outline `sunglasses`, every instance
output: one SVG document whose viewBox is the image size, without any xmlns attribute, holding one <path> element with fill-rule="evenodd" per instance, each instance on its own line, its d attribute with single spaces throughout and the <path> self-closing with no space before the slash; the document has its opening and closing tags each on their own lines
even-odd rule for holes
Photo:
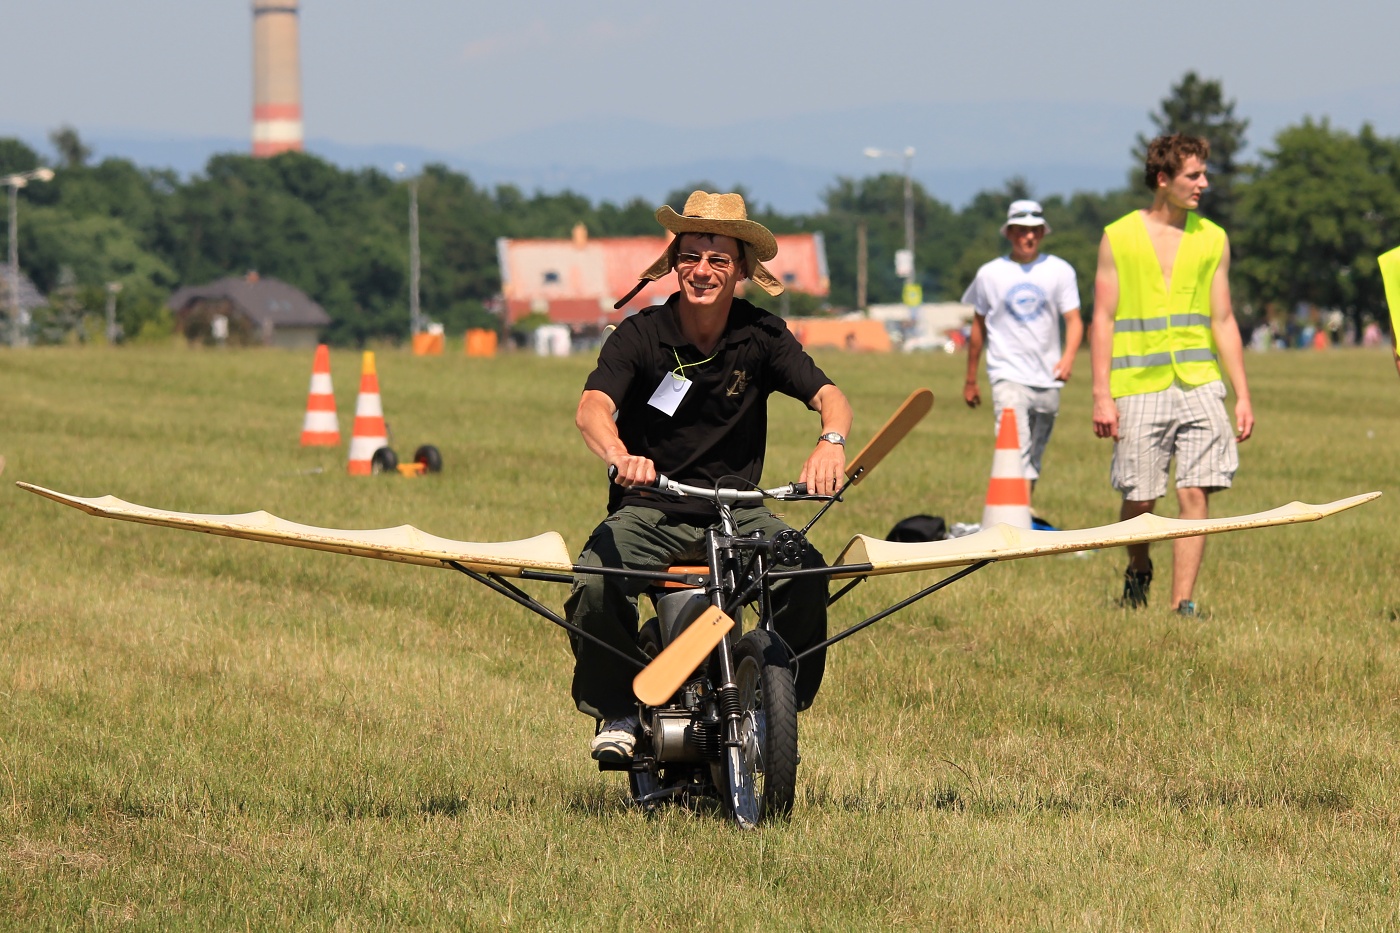
<svg viewBox="0 0 1400 933">
<path fill-rule="evenodd" d="M 691 252 L 679 252 L 676 257 L 676 266 L 681 267 L 692 267 L 697 265 L 703 260 L 707 262 L 712 269 L 718 272 L 728 271 L 734 264 L 735 260 L 727 255 L 710 253 L 703 255 Z"/>
</svg>

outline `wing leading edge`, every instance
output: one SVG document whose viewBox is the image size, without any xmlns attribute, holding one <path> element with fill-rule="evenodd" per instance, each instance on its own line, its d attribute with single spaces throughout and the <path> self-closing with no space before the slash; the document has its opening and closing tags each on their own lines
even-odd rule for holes
<svg viewBox="0 0 1400 933">
<path fill-rule="evenodd" d="M 849 542 L 835 564 L 872 564 L 874 570 L 836 575 L 846 577 L 900 573 L 968 565 L 984 560 L 1000 561 L 1247 529 L 1314 521 L 1379 498 L 1381 492 L 1372 492 L 1318 505 L 1296 502 L 1268 511 L 1241 516 L 1187 521 L 1148 513 L 1120 523 L 1081 530 L 1061 531 L 1032 531 L 1000 524 L 965 537 L 931 542 L 899 543 L 858 535 Z"/>
<path fill-rule="evenodd" d="M 434 567 L 448 567 L 452 560 L 479 572 L 515 576 L 526 569 L 570 574 L 573 565 L 562 537 L 556 531 L 517 541 L 487 543 L 465 542 L 438 537 L 408 525 L 382 529 L 362 530 L 328 529 L 291 522 L 262 511 L 230 515 L 212 515 L 161 510 L 130 503 L 110 495 L 91 499 L 72 496 L 20 481 L 19 487 L 96 516 L 244 539 Z"/>
</svg>

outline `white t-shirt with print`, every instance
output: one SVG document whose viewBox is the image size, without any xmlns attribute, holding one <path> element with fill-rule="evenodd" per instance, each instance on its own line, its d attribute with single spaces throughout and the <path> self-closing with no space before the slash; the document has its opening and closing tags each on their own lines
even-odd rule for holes
<svg viewBox="0 0 1400 933">
<path fill-rule="evenodd" d="M 984 319 L 987 338 L 985 352 L 989 379 L 993 382 L 1009 381 L 1036 388 L 1058 388 L 1064 383 L 1054 378 L 1054 367 L 1061 358 L 1060 316 L 1080 307 L 1076 273 L 1070 264 L 1054 255 L 1042 254 L 1033 262 L 1023 265 L 1003 256 L 983 265 L 962 298 L 963 303 L 972 305 Z"/>
</svg>

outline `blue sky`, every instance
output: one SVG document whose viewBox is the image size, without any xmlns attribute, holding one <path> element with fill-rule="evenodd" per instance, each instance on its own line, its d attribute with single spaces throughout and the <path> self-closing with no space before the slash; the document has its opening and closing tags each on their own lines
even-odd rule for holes
<svg viewBox="0 0 1400 933">
<path fill-rule="evenodd" d="M 501 171 L 533 165 L 537 176 L 622 173 L 672 165 L 738 171 L 743 160 L 766 159 L 822 173 L 870 171 L 858 154 L 864 146 L 916 147 L 919 177 L 1053 165 L 1121 172 L 1135 131 L 1146 129 L 1145 114 L 1187 68 L 1219 79 L 1255 124 L 1254 141 L 1265 146 L 1274 129 L 1307 113 L 1330 114 L 1343 126 L 1369 119 L 1384 133 L 1400 135 L 1400 73 L 1394 65 L 1400 3 L 1371 0 L 1236 2 L 1171 7 L 1109 0 L 958 5 L 884 0 L 702 5 L 612 0 L 491 4 L 441 0 L 303 0 L 301 19 L 305 118 L 308 137 L 323 147 L 374 147 L 364 161 L 386 160 L 390 149 L 447 154 Z M 0 132 L 34 132 L 68 122 L 89 136 L 246 140 L 251 106 L 251 2 L 235 0 L 41 0 L 7 12 L 8 43 L 0 62 L 0 81 L 11 90 L 0 110 Z"/>
</svg>

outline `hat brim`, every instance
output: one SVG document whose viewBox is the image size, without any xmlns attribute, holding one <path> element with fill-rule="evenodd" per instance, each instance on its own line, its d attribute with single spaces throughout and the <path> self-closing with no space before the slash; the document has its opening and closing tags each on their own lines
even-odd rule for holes
<svg viewBox="0 0 1400 933">
<path fill-rule="evenodd" d="M 664 205 L 655 212 L 656 220 L 669 231 L 677 235 L 685 233 L 703 233 L 728 236 L 746 243 L 752 247 L 755 258 L 760 262 L 770 260 L 776 255 L 778 249 L 774 235 L 763 225 L 751 220 L 728 219 L 724 220 L 685 216 L 677 213 L 668 205 Z"/>
<path fill-rule="evenodd" d="M 1013 226 L 1036 227 L 1036 226 L 1043 227 L 1047 235 L 1051 233 L 1052 229 L 1048 223 L 1043 217 L 1038 218 L 1018 218 L 1014 223 L 1010 221 L 1004 223 L 1000 229 L 1000 234 L 1004 237 L 1006 237 L 1008 229 Z"/>
</svg>

